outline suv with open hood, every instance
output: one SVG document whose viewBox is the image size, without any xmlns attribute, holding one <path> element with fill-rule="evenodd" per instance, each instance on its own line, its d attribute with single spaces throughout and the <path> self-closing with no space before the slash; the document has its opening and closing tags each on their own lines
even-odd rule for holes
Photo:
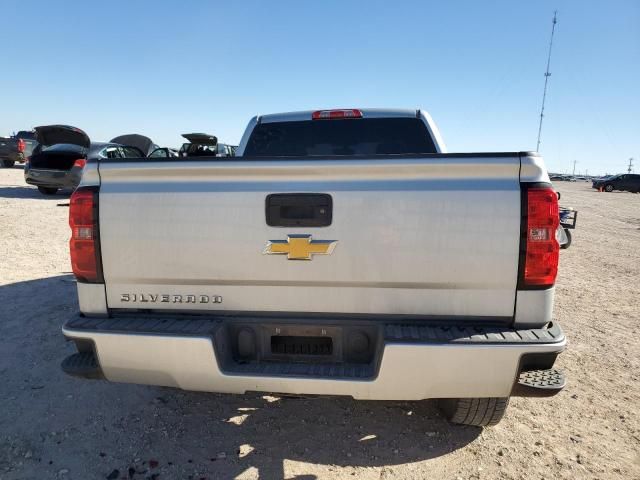
<svg viewBox="0 0 640 480">
<path fill-rule="evenodd" d="M 224 157 L 235 156 L 235 146 L 219 143 L 216 136 L 203 133 L 188 133 L 181 136 L 189 141 L 189 143 L 184 143 L 179 151 L 179 156 L 184 157 L 188 156 L 192 157 L 199 156 L 212 156 Z"/>
</svg>

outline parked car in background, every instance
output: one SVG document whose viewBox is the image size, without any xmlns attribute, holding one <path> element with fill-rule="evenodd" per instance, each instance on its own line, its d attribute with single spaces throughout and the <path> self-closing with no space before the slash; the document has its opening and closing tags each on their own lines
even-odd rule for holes
<svg viewBox="0 0 640 480">
<path fill-rule="evenodd" d="M 636 193 L 640 192 L 640 174 L 620 174 L 594 180 L 591 187 L 597 189 L 602 188 L 607 192 L 613 192 L 614 190 L 625 191 Z"/>
<path fill-rule="evenodd" d="M 235 156 L 236 147 L 231 145 L 218 143 L 218 140 L 216 136 L 203 133 L 190 133 L 181 135 L 190 142 L 188 143 L 184 143 L 179 151 L 179 156 L 189 156 L 193 157 L 198 156 L 213 156 L 224 157 Z"/>
<path fill-rule="evenodd" d="M 145 157 L 149 155 L 152 151 L 160 147 L 153 142 L 150 138 L 143 135 L 137 134 L 126 134 L 114 138 L 110 140 L 110 143 L 129 146 L 137 148 L 143 153 Z"/>
<path fill-rule="evenodd" d="M 236 155 L 236 152 L 237 146 L 225 144 L 219 144 L 218 147 L 218 152 L 216 156 L 223 157 L 232 157 Z"/>
<path fill-rule="evenodd" d="M 23 130 L 9 137 L 0 137 L 0 163 L 6 168 L 12 168 L 17 163 L 23 162 L 31 155 L 33 150 L 38 144 L 34 131 L 29 131 Z"/>
<path fill-rule="evenodd" d="M 597 189 L 601 187 L 602 187 L 602 182 L 606 180 L 615 176 L 616 175 L 604 175 L 606 176 L 599 177 L 592 179 L 592 188 Z"/>
<path fill-rule="evenodd" d="M 165 147 L 158 147 L 151 152 L 148 156 L 150 158 L 177 158 L 180 156 L 178 150 L 176 149 Z"/>
<path fill-rule="evenodd" d="M 39 191 L 46 195 L 54 195 L 59 189 L 68 188 L 75 189 L 81 181 L 83 168 L 90 159 L 110 158 L 133 158 L 146 157 L 139 148 L 110 142 L 106 143 L 91 142 L 87 134 L 83 131 L 75 127 L 63 125 L 51 125 L 47 126 L 35 127 L 36 137 L 39 144 L 25 164 L 24 175 L 26 183 L 37 186 Z"/>
</svg>

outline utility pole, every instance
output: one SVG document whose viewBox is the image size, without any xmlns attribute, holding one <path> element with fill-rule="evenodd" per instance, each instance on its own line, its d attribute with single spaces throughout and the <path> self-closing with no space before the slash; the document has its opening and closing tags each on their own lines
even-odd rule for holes
<svg viewBox="0 0 640 480">
<path fill-rule="evenodd" d="M 573 163 L 573 171 L 572 176 L 575 176 L 575 171 L 577 160 L 574 160 Z"/>
<path fill-rule="evenodd" d="M 630 175 L 633 171 L 633 158 L 630 158 L 629 161 L 628 170 L 628 172 Z"/>
<path fill-rule="evenodd" d="M 537 144 L 536 151 L 539 151 L 539 147 L 541 142 L 541 133 L 544 114 L 544 109 L 547 91 L 549 77 L 551 76 L 549 69 L 554 35 L 555 29 L 557 22 L 557 10 L 556 10 L 553 17 L 552 26 L 551 36 L 549 46 L 548 55 L 547 66 L 545 74 L 545 79 L 542 102 L 540 116 Z"/>
</svg>

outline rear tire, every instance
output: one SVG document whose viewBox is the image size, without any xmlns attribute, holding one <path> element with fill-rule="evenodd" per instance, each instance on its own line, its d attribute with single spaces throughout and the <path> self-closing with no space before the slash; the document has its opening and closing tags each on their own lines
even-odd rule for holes
<svg viewBox="0 0 640 480">
<path fill-rule="evenodd" d="M 500 422 L 504 415 L 509 401 L 509 397 L 501 398 L 469 398 L 447 399 L 440 399 L 439 406 L 446 418 L 451 422 L 457 424 L 476 426 L 482 427 L 487 426 L 493 426 Z"/>
<path fill-rule="evenodd" d="M 611 193 L 609 192 L 613 192 L 614 188 L 613 185 L 609 184 L 607 184 L 604 189 L 605 191 Z"/>
<path fill-rule="evenodd" d="M 57 193 L 58 189 L 58 188 L 38 186 L 38 189 L 42 194 L 47 195 L 53 195 Z"/>
<path fill-rule="evenodd" d="M 4 168 L 13 168 L 15 164 L 15 161 L 11 160 L 2 160 L 2 164 Z"/>
<path fill-rule="evenodd" d="M 567 242 L 559 247 L 562 249 L 566 249 L 570 246 L 572 241 L 572 237 L 571 233 L 569 229 L 564 229 L 564 232 L 567 238 Z"/>
</svg>

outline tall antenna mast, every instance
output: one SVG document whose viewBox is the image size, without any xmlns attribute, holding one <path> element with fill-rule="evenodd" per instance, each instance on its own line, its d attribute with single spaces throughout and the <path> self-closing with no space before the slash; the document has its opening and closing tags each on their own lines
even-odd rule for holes
<svg viewBox="0 0 640 480">
<path fill-rule="evenodd" d="M 552 29 L 549 47 L 548 54 L 547 66 L 545 74 L 545 80 L 544 87 L 540 117 L 538 135 L 536 151 L 539 151 L 541 136 L 542 125 L 544 114 L 544 109 L 547 91 L 549 76 L 550 78 L 551 74 L 549 70 L 550 66 L 551 55 L 555 28 L 557 21 L 557 11 L 558 10 L 554 11 L 554 15 L 552 23 Z"/>
</svg>

